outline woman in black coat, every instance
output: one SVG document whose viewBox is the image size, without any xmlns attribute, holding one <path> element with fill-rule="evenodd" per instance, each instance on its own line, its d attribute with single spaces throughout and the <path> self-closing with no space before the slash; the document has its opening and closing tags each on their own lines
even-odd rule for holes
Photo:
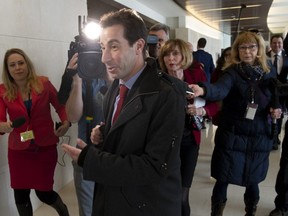
<svg viewBox="0 0 288 216">
<path fill-rule="evenodd" d="M 228 184 L 233 184 L 246 187 L 244 197 L 246 216 L 253 216 L 256 212 L 256 207 L 259 200 L 259 189 L 258 184 L 265 179 L 267 173 L 269 161 L 269 153 L 272 148 L 273 141 L 272 139 L 271 124 L 272 120 L 280 117 L 281 113 L 281 109 L 271 109 L 275 107 L 274 98 L 274 88 L 272 81 L 276 74 L 267 64 L 264 39 L 261 36 L 251 32 L 244 32 L 237 37 L 232 47 L 232 62 L 227 66 L 226 71 L 215 84 L 203 83 L 199 85 L 191 85 L 196 96 L 202 96 L 206 99 L 211 100 L 223 100 L 223 104 L 219 119 L 219 124 L 215 136 L 215 146 L 212 157 L 211 166 L 211 174 L 216 180 L 212 195 L 212 211 L 211 215 L 217 216 L 222 215 L 227 199 L 227 192 Z"/>
</svg>

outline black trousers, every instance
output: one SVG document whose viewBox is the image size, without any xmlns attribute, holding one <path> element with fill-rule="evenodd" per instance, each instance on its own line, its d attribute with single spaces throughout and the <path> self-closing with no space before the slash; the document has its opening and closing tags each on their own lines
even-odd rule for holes
<svg viewBox="0 0 288 216">
<path fill-rule="evenodd" d="M 284 138 L 282 144 L 282 151 L 280 161 L 280 168 L 277 176 L 275 188 L 277 195 L 275 199 L 275 204 L 276 208 L 284 209 L 288 209 L 288 121 L 286 121 L 285 126 L 285 133 Z"/>
<path fill-rule="evenodd" d="M 183 136 L 182 139 L 180 150 L 181 168 L 182 187 L 190 188 L 192 184 L 193 179 L 195 170 L 197 163 L 199 152 L 199 144 L 197 144 L 194 137 L 192 133 L 190 132 L 191 133 L 187 136 Z"/>
</svg>

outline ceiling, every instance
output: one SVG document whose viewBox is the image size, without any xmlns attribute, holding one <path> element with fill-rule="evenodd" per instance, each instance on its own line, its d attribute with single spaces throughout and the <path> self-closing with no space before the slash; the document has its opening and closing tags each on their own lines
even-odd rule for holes
<svg viewBox="0 0 288 216">
<path fill-rule="evenodd" d="M 284 29 L 288 24 L 287 19 L 288 21 L 288 1 L 286 0 L 237 0 L 172 0 L 182 8 L 208 25 L 233 36 L 237 35 L 238 32 L 250 30 L 259 30 L 266 40 L 269 40 L 271 33 L 284 33 Z"/>
<path fill-rule="evenodd" d="M 210 0 L 133 0 L 134 4 L 139 3 L 148 7 L 165 17 L 174 17 L 186 15 L 187 16 L 192 15 L 208 25 L 222 32 L 232 35 L 232 39 L 236 36 L 238 32 L 255 29 L 261 32 L 265 40 L 269 40 L 271 33 L 284 33 L 285 29 L 288 30 L 288 0 Z M 120 8 L 127 4 L 132 4 L 130 0 L 87 0 L 88 4 L 88 15 L 90 8 L 91 13 L 100 15 L 112 10 L 112 8 Z M 153 24 L 153 19 L 146 17 L 146 21 L 147 21 Z"/>
<path fill-rule="evenodd" d="M 272 0 L 237 0 L 221 0 L 223 1 L 215 0 L 174 0 L 174 2 L 200 20 L 204 22 L 210 26 L 228 34 L 234 35 L 241 31 L 249 30 L 254 29 L 258 29 L 266 39 L 269 35 L 269 31 L 266 20 L 269 9 L 272 3 Z"/>
</svg>

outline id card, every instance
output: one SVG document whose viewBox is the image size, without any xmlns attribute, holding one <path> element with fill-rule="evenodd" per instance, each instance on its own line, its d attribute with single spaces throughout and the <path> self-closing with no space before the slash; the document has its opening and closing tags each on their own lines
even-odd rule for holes
<svg viewBox="0 0 288 216">
<path fill-rule="evenodd" d="M 258 104 L 253 103 L 249 103 L 247 106 L 245 116 L 246 120 L 247 119 L 253 120 L 255 116 L 258 106 Z"/>
<path fill-rule="evenodd" d="M 32 130 L 28 130 L 30 131 L 27 131 L 20 133 L 20 137 L 22 142 L 26 142 L 26 141 L 34 139 L 34 134 Z"/>
</svg>

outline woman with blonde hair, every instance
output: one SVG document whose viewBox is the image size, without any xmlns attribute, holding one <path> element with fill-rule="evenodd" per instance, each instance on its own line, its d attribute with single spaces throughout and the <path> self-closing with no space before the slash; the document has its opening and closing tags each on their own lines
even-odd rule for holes
<svg viewBox="0 0 288 216">
<path fill-rule="evenodd" d="M 208 103 L 199 107 L 196 106 L 193 99 L 187 99 L 187 107 L 185 121 L 185 127 L 181 142 L 180 151 L 181 168 L 182 186 L 182 216 L 190 216 L 189 191 L 192 184 L 195 169 L 199 153 L 199 147 L 201 140 L 201 128 L 198 128 L 195 119 L 203 119 L 204 116 L 210 117 L 216 113 L 216 103 Z M 200 81 L 207 81 L 205 73 L 200 63 L 193 62 L 193 58 L 188 43 L 180 39 L 169 39 L 160 50 L 159 62 L 162 70 L 170 75 L 179 79 L 189 84 L 196 83 Z M 201 124 L 200 127 L 202 126 L 202 122 L 198 122 Z"/>
<path fill-rule="evenodd" d="M 54 173 L 57 161 L 57 147 L 58 137 L 63 136 L 69 128 L 64 105 L 60 105 L 57 99 L 57 92 L 47 77 L 37 76 L 33 65 L 30 59 L 21 49 L 14 48 L 6 51 L 4 59 L 2 76 L 3 82 L 0 86 L 0 134 L 9 133 L 8 144 L 8 156 L 11 186 L 14 191 L 14 195 L 16 206 L 20 216 L 33 216 L 33 210 L 30 198 L 30 190 L 34 189 L 38 198 L 43 202 L 51 206 L 57 211 L 60 216 L 69 216 L 68 209 L 59 196 L 53 189 L 53 181 Z M 63 124 L 58 129 L 54 130 L 54 123 L 52 120 L 50 109 L 50 103 L 55 108 Z M 7 113 L 9 117 L 7 120 Z"/>
<path fill-rule="evenodd" d="M 211 176 L 216 179 L 211 198 L 212 203 L 211 212 L 211 216 L 222 216 L 227 199 L 227 189 L 229 184 L 239 185 L 245 187 L 244 199 L 246 216 L 255 216 L 259 198 L 259 188 L 258 184 L 264 180 L 268 170 L 269 156 L 273 143 L 273 137 L 271 129 L 271 119 L 276 119 L 281 117 L 281 109 L 274 108 L 274 88 L 272 80 L 276 77 L 275 71 L 271 69 L 267 62 L 265 50 L 265 43 L 261 36 L 251 32 L 244 32 L 239 34 L 232 46 L 232 56 L 231 63 L 226 67 L 225 72 L 216 83 L 201 83 L 198 85 L 191 85 L 195 94 L 194 97 L 200 96 L 213 101 L 219 100 L 223 100 L 222 109 L 219 118 L 219 122 L 215 137 L 215 147 L 213 151 L 211 163 Z"/>
</svg>

